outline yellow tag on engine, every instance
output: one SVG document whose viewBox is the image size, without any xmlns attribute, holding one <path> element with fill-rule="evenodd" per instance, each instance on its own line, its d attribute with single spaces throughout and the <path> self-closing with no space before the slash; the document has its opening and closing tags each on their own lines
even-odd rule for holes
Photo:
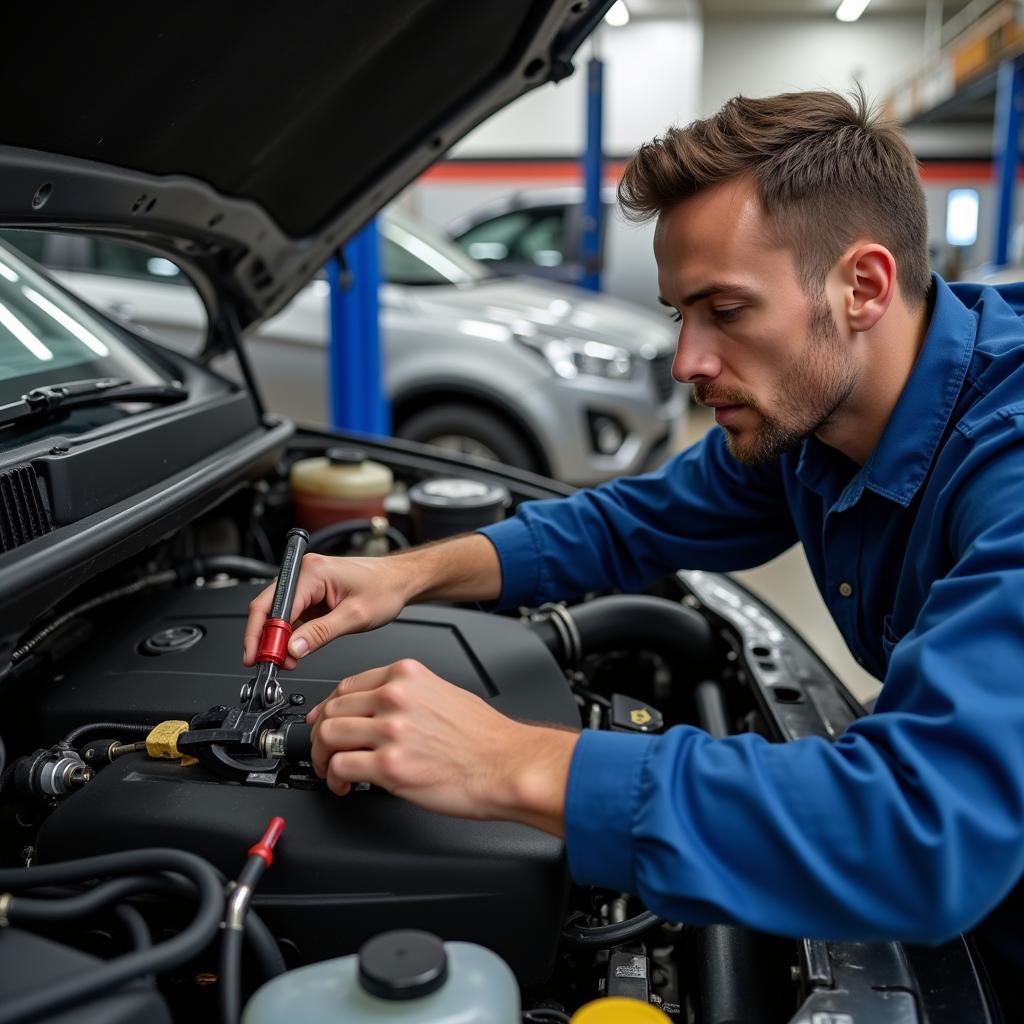
<svg viewBox="0 0 1024 1024">
<path fill-rule="evenodd" d="M 146 738 L 146 748 L 149 756 L 158 759 L 180 759 L 181 766 L 188 766 L 199 762 L 196 758 L 183 754 L 178 750 L 177 743 L 178 737 L 189 729 L 189 722 L 177 720 L 169 720 L 160 723 L 152 729 Z"/>
</svg>

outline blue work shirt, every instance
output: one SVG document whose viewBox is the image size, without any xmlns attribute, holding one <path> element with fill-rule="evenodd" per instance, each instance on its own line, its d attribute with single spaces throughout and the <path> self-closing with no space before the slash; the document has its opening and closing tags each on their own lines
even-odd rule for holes
<svg viewBox="0 0 1024 1024">
<path fill-rule="evenodd" d="M 854 656 L 885 682 L 873 713 L 853 723 L 834 744 L 817 737 L 780 745 L 750 733 L 717 740 L 686 724 L 652 736 L 584 730 L 572 758 L 566 801 L 566 842 L 571 871 L 577 882 L 635 893 L 659 916 L 692 923 L 734 922 L 775 933 L 806 937 L 940 942 L 974 926 L 1005 900 L 1024 875 L 1024 344 L 1024 284 L 999 289 L 947 284 L 935 278 L 930 330 L 877 447 L 862 468 L 813 437 L 768 465 L 746 466 L 730 457 L 719 429 L 651 474 L 617 480 L 562 500 L 525 503 L 513 519 L 483 530 L 498 550 L 503 573 L 502 606 L 533 605 L 607 587 L 633 592 L 680 567 L 721 571 L 757 566 L 801 541 L 820 591 Z M 1024 926 L 1017 917 L 998 936 L 997 947 L 1024 967 Z"/>
</svg>

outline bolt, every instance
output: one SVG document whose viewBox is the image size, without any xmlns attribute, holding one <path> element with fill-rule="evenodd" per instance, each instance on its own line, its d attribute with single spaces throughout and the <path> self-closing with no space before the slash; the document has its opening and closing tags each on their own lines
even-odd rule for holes
<svg viewBox="0 0 1024 1024">
<path fill-rule="evenodd" d="M 69 788 L 77 788 L 83 786 L 94 778 L 94 769 L 85 765 L 78 765 L 71 769 L 67 778 L 67 784 Z"/>
<path fill-rule="evenodd" d="M 304 694 L 300 693 L 292 693 L 289 698 L 290 704 L 294 706 L 302 706 L 305 702 Z"/>
<path fill-rule="evenodd" d="M 68 447 L 58 445 L 53 447 L 49 450 L 49 454 L 57 456 L 57 455 L 61 455 L 68 454 L 70 450 Z"/>
</svg>

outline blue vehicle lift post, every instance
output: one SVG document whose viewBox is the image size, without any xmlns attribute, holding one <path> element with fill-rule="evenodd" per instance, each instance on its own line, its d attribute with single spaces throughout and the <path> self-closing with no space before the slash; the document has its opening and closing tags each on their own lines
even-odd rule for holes
<svg viewBox="0 0 1024 1024">
<path fill-rule="evenodd" d="M 337 429 L 348 429 L 385 436 L 390 433 L 390 406 L 384 389 L 379 324 L 379 238 L 376 220 L 371 220 L 344 248 L 346 266 L 344 273 L 338 260 L 331 260 L 327 266 L 327 275 L 330 291 L 329 325 L 328 394 L 331 427 Z"/>
<path fill-rule="evenodd" d="M 1020 134 L 1022 115 L 1024 111 L 1024 59 L 1005 60 L 998 68 L 995 131 L 995 144 L 997 156 L 995 167 L 996 207 L 995 242 L 993 264 L 997 267 L 1008 265 L 1011 237 L 1014 223 L 1014 211 L 1020 154 Z"/>
<path fill-rule="evenodd" d="M 584 193 L 581 240 L 581 254 L 584 270 L 580 283 L 583 287 L 596 291 L 601 291 L 601 250 L 603 209 L 601 197 L 603 170 L 603 84 L 604 63 L 595 56 L 587 62 L 587 87 L 586 146 L 583 157 Z"/>
</svg>

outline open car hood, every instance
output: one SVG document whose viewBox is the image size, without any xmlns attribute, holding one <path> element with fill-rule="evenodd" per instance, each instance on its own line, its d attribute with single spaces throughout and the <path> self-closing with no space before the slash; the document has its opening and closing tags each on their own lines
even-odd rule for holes
<svg viewBox="0 0 1024 1024">
<path fill-rule="evenodd" d="M 0 134 L 0 224 L 103 233 L 162 249 L 189 272 L 209 309 L 212 335 L 234 335 L 273 314 L 382 206 L 472 128 L 525 91 L 572 73 L 571 57 L 613 0 L 390 0 L 383 4 L 312 0 L 290 5 L 268 2 L 239 5 L 184 0 L 170 5 L 111 4 L 62 7 L 51 19 L 22 3 L 5 10 L 5 56 L 0 72 L 6 103 Z"/>
</svg>

